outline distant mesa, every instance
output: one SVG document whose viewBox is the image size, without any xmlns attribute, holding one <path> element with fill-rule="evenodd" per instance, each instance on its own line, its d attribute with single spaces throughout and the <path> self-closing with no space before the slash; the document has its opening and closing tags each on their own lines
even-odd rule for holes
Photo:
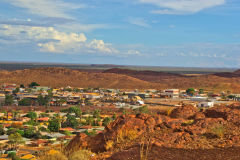
<svg viewBox="0 0 240 160">
<path fill-rule="evenodd" d="M 173 73 L 152 71 L 146 70 L 142 71 L 138 70 L 125 69 L 115 68 L 103 70 L 93 69 L 69 69 L 62 67 L 43 67 L 41 68 L 27 69 L 8 71 L 4 70 L 0 70 L 0 84 L 7 83 L 14 83 L 19 85 L 22 84 L 26 85 L 32 82 L 37 82 L 43 86 L 56 87 L 63 87 L 67 86 L 88 88 L 89 87 L 111 88 L 124 89 L 157 89 L 176 88 L 180 89 L 195 88 L 201 88 L 214 91 L 232 91 L 237 93 L 240 92 L 240 82 L 238 78 L 240 77 L 240 70 L 233 72 L 228 72 L 209 74 L 199 74 L 198 76 L 184 75 Z"/>
<path fill-rule="evenodd" d="M 237 70 L 233 72 L 229 72 L 215 73 L 214 75 L 221 77 L 230 78 L 236 77 L 240 77 L 240 69 L 238 70 Z"/>
<path fill-rule="evenodd" d="M 109 69 L 102 72 L 105 73 L 111 73 L 127 75 L 132 77 L 140 79 L 145 81 L 152 82 L 159 82 L 163 79 L 168 78 L 187 77 L 186 76 L 179 74 L 164 72 L 151 71 L 147 70 L 141 71 L 127 69 L 113 68 L 111 69 Z"/>
</svg>

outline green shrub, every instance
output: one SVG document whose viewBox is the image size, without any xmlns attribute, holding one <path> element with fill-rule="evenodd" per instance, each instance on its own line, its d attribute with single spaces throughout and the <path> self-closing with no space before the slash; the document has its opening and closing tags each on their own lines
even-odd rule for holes
<svg viewBox="0 0 240 160">
<path fill-rule="evenodd" d="M 211 133 L 214 134 L 220 138 L 223 138 L 224 137 L 225 131 L 226 130 L 224 125 L 216 125 L 218 126 L 214 126 L 212 129 L 211 127 Z"/>
</svg>

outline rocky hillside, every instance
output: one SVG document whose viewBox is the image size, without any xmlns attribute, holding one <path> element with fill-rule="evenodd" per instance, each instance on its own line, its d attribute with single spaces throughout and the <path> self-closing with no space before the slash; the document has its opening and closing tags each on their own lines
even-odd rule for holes
<svg viewBox="0 0 240 160">
<path fill-rule="evenodd" d="M 123 158 L 134 159 L 141 159 L 140 156 L 145 156 L 148 152 L 147 159 L 156 159 L 157 156 L 160 159 L 167 159 L 171 157 L 175 157 L 174 153 L 184 156 L 188 156 L 188 159 L 199 159 L 198 155 L 204 159 L 212 159 L 216 158 L 225 159 L 240 158 L 240 154 L 232 154 L 233 157 L 227 154 L 232 150 L 239 151 L 240 143 L 240 109 L 239 104 L 237 105 L 216 107 L 202 111 L 198 111 L 194 106 L 184 106 L 175 109 L 168 115 L 157 115 L 153 116 L 144 114 L 121 116 L 107 126 L 104 132 L 93 137 L 80 134 L 71 141 L 66 148 L 66 152 L 74 152 L 82 148 L 87 148 L 96 153 L 99 153 L 98 156 L 103 156 L 102 159 L 106 158 L 110 160 Z M 166 157 L 162 157 L 161 153 L 163 149 L 169 153 L 164 153 Z M 182 156 L 175 159 L 183 158 Z M 207 151 L 204 154 L 203 150 Z M 196 157 L 191 157 L 195 154 Z"/>
<path fill-rule="evenodd" d="M 114 68 L 112 69 L 111 69 L 103 71 L 103 73 L 113 73 L 118 74 L 125 75 L 140 79 L 145 81 L 152 82 L 160 82 L 164 79 L 168 79 L 180 77 L 185 77 L 184 75 L 169 73 L 165 72 L 149 71 L 139 71 L 127 69 Z"/>
<path fill-rule="evenodd" d="M 240 77 L 240 70 L 238 70 L 234 72 L 229 72 L 217 73 L 213 75 L 215 75 L 221 77 L 231 78 L 236 77 Z"/>
<path fill-rule="evenodd" d="M 78 87 L 94 87 L 117 88 L 150 88 L 155 87 L 151 83 L 144 81 L 131 77 L 124 75 L 119 75 L 111 73 L 94 73 L 68 69 L 62 68 L 39 68 L 35 69 L 30 69 L 11 71 L 0 71 L 0 83 L 5 83 L 5 82 L 9 83 L 24 84 L 26 85 L 34 81 L 39 83 L 39 84 L 48 86 L 57 87 L 69 86 Z"/>
<path fill-rule="evenodd" d="M 240 77 L 236 76 L 224 76 L 223 72 L 221 75 L 217 74 L 196 76 L 186 76 L 175 74 L 159 72 L 147 71 L 137 71 L 117 69 L 107 70 L 103 72 L 95 72 L 79 70 L 75 70 L 63 68 L 38 68 L 34 69 L 28 69 L 12 71 L 0 71 L 0 83 L 10 83 L 23 84 L 27 85 L 33 81 L 40 83 L 41 85 L 45 85 L 55 87 L 69 86 L 78 87 L 96 87 L 109 88 L 132 89 L 146 89 L 153 88 L 157 89 L 172 88 L 186 89 L 190 87 L 207 89 L 211 90 L 220 91 L 225 91 L 229 90 L 235 92 L 240 92 Z M 239 75 L 237 71 L 231 74 Z"/>
</svg>

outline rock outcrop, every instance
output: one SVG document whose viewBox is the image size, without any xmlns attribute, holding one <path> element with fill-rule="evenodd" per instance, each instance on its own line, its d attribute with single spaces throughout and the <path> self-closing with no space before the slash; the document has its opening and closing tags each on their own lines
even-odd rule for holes
<svg viewBox="0 0 240 160">
<path fill-rule="evenodd" d="M 145 114 L 137 114 L 139 115 L 134 115 L 122 116 L 118 117 L 115 121 L 111 123 L 105 128 L 104 132 L 99 134 L 94 137 L 86 136 L 83 135 L 85 134 L 78 134 L 69 144 L 66 148 L 66 150 L 70 151 L 73 149 L 75 150 L 81 148 L 87 148 L 94 152 L 101 152 L 106 151 L 105 146 L 108 141 L 116 141 L 120 134 L 125 134 L 121 132 L 131 131 L 134 132 L 134 133 L 136 137 L 147 131 L 152 131 L 154 128 L 156 124 L 155 120 L 152 116 Z"/>
<path fill-rule="evenodd" d="M 115 121 L 111 123 L 106 127 L 104 132 L 97 135 L 98 136 L 93 137 L 82 134 L 77 135 L 69 144 L 66 148 L 69 151 L 81 148 L 88 148 L 97 153 L 106 151 L 106 144 L 110 141 L 119 143 L 119 136 L 123 135 L 123 131 L 135 131 L 128 134 L 133 133 L 136 139 L 132 139 L 133 143 L 129 143 L 129 149 L 134 145 L 139 146 L 142 142 L 142 137 L 148 137 L 150 140 L 149 144 L 158 147 L 179 148 L 192 149 L 208 149 L 218 147 L 225 147 L 240 146 L 240 128 L 239 124 L 240 120 L 240 111 L 239 106 L 233 105 L 235 106 L 223 106 L 211 108 L 204 111 L 198 111 L 198 109 L 192 106 L 185 106 L 174 109 L 170 115 L 171 116 L 159 115 L 153 116 L 146 114 L 131 115 L 118 117 Z M 123 136 L 128 136 L 127 134 Z"/>
<path fill-rule="evenodd" d="M 183 106 L 176 108 L 171 112 L 170 117 L 173 118 L 179 118 L 188 119 L 194 116 L 198 111 L 199 110 L 195 107 L 191 105 L 183 105 Z"/>
</svg>

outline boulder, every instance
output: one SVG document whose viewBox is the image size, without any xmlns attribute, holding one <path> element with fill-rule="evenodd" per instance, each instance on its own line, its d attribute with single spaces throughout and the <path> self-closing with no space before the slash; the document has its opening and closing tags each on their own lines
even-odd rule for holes
<svg viewBox="0 0 240 160">
<path fill-rule="evenodd" d="M 205 113 L 206 117 L 211 118 L 221 118 L 229 122 L 232 122 L 237 125 L 240 125 L 240 111 L 239 107 L 235 105 L 231 106 L 227 107 L 229 106 L 221 106 L 212 108 L 205 111 Z"/>
<path fill-rule="evenodd" d="M 176 108 L 171 112 L 170 117 L 173 118 L 179 118 L 188 119 L 194 116 L 198 111 L 199 110 L 195 107 L 191 105 L 183 105 L 183 106 Z"/>
</svg>

